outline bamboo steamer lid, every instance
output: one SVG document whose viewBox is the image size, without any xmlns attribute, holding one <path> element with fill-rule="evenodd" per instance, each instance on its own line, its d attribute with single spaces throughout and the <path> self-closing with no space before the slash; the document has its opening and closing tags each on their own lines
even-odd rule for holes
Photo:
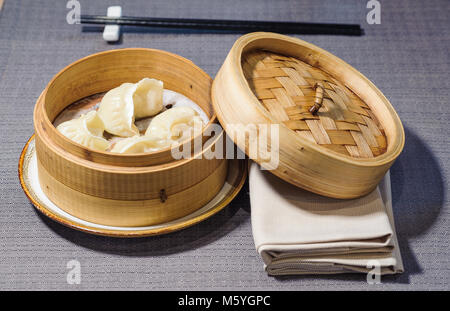
<svg viewBox="0 0 450 311">
<path fill-rule="evenodd" d="M 387 99 L 366 77 L 336 56 L 314 45 L 298 39 L 273 33 L 258 32 L 245 35 L 236 41 L 213 82 L 212 91 L 212 102 L 218 118 L 227 133 L 240 148 L 250 157 L 277 176 L 294 185 L 322 195 L 337 198 L 355 198 L 366 194 L 373 190 L 401 152 L 404 145 L 404 131 L 400 119 Z M 236 128 L 236 124 L 245 126 L 252 125 L 278 125 L 279 136 L 270 135 L 266 145 L 260 142 L 261 131 L 256 130 L 257 140 L 250 131 L 246 133 L 247 140 L 239 140 L 243 126 Z M 267 165 L 267 151 L 277 151 L 277 167 Z M 251 153 L 252 148 L 258 151 L 256 155 Z M 277 144 L 273 143 L 273 138 L 278 140 Z"/>
</svg>

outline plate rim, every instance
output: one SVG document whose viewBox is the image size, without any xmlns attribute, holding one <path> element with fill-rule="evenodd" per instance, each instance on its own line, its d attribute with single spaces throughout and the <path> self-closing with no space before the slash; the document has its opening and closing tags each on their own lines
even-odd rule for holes
<svg viewBox="0 0 450 311">
<path fill-rule="evenodd" d="M 245 160 L 239 159 L 243 168 L 242 176 L 233 191 L 225 198 L 214 207 L 207 211 L 191 219 L 165 227 L 137 230 L 118 230 L 94 227 L 78 223 L 58 215 L 36 200 L 29 190 L 24 178 L 24 159 L 30 143 L 35 138 L 35 134 L 33 134 L 26 143 L 23 148 L 19 159 L 18 168 L 18 175 L 22 189 L 34 208 L 50 219 L 67 227 L 90 234 L 102 236 L 122 238 L 130 238 L 154 236 L 166 234 L 178 231 L 190 227 L 203 221 L 216 214 L 228 205 L 237 195 L 241 190 L 247 178 L 248 170 Z"/>
</svg>

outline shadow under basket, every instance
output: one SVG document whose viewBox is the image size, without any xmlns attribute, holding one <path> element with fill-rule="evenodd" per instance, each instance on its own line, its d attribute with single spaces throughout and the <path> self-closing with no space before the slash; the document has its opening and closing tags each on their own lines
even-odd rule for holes
<svg viewBox="0 0 450 311">
<path fill-rule="evenodd" d="M 49 83 L 37 101 L 34 112 L 34 119 L 37 161 L 40 185 L 48 198 L 65 211 L 81 219 L 100 224 L 114 226 L 142 226 L 158 224 L 185 216 L 200 208 L 214 197 L 221 189 L 227 176 L 228 162 L 223 158 L 206 159 L 203 154 L 224 140 L 224 133 L 213 133 L 213 137 L 203 134 L 193 138 L 187 143 L 193 151 L 188 159 L 175 160 L 169 147 L 158 152 L 137 154 L 118 154 L 93 150 L 71 141 L 56 130 L 52 123 L 61 111 L 73 103 L 88 96 L 107 91 L 126 82 L 136 82 L 146 77 L 162 80 L 165 88 L 185 95 L 202 108 L 210 120 L 203 130 L 207 132 L 216 122 L 216 116 L 212 107 L 210 93 L 212 80 L 207 74 L 190 61 L 174 54 L 158 50 L 135 48 L 108 51 L 88 56 L 71 64 L 58 73 Z M 202 150 L 196 152 L 192 145 L 199 140 L 204 144 Z"/>
</svg>

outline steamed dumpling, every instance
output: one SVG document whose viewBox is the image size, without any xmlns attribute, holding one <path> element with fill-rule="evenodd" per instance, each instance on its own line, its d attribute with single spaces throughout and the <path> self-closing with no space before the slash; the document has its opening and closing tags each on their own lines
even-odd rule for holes
<svg viewBox="0 0 450 311">
<path fill-rule="evenodd" d="M 99 117 L 96 111 L 91 111 L 86 114 L 79 117 L 79 118 L 64 122 L 57 126 L 57 130 L 65 136 L 70 139 L 76 142 L 89 148 L 97 150 L 104 151 L 109 147 L 109 143 L 103 136 L 104 129 L 105 127 L 103 121 Z"/>
<path fill-rule="evenodd" d="M 160 112 L 163 107 L 163 82 L 159 80 L 153 79 L 145 78 L 135 84 L 135 90 L 133 96 L 133 100 L 135 111 L 134 115 L 136 119 L 143 118 L 153 116 Z"/>
<path fill-rule="evenodd" d="M 156 115 L 163 107 L 162 99 L 163 87 L 163 83 L 158 80 L 145 78 L 137 83 L 125 83 L 107 92 L 101 101 L 98 112 L 100 117 L 104 122 L 106 131 L 114 135 L 125 137 L 131 137 L 139 134 L 138 128 L 134 125 L 135 118 L 141 118 Z"/>
<path fill-rule="evenodd" d="M 134 105 L 131 99 L 132 98 L 133 84 L 129 83 L 125 83 L 120 86 L 109 91 L 103 97 L 98 110 L 98 115 L 104 121 L 106 131 L 114 135 L 125 137 L 133 136 L 140 133 L 134 123 L 135 119 L 134 114 Z"/>
<path fill-rule="evenodd" d="M 178 107 L 174 107 L 159 114 L 153 118 L 148 127 L 145 134 L 146 136 L 151 135 L 155 137 L 159 137 L 161 139 L 166 139 L 174 141 L 179 140 L 186 136 L 191 134 L 191 131 L 203 125 L 201 118 L 195 110 L 186 106 L 180 106 Z"/>
<path fill-rule="evenodd" d="M 136 136 L 123 139 L 117 142 L 111 150 L 111 152 L 122 153 L 140 153 L 156 151 L 170 146 L 171 141 L 164 139 L 160 139 L 157 137 L 150 135 L 146 136 Z"/>
</svg>

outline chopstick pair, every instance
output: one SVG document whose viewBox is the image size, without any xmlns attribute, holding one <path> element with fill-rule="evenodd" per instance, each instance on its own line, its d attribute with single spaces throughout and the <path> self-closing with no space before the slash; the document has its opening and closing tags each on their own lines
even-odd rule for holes
<svg viewBox="0 0 450 311">
<path fill-rule="evenodd" d="M 291 22 L 250 21 L 236 20 L 195 19 L 175 18 L 134 17 L 125 16 L 121 17 L 112 17 L 96 15 L 80 15 L 80 22 L 83 24 L 93 24 L 116 25 L 166 28 L 178 28 L 202 30 L 230 31 L 241 33 L 263 31 L 274 32 L 288 34 L 310 34 L 362 36 L 363 32 L 359 24 L 337 24 L 315 23 Z"/>
</svg>

